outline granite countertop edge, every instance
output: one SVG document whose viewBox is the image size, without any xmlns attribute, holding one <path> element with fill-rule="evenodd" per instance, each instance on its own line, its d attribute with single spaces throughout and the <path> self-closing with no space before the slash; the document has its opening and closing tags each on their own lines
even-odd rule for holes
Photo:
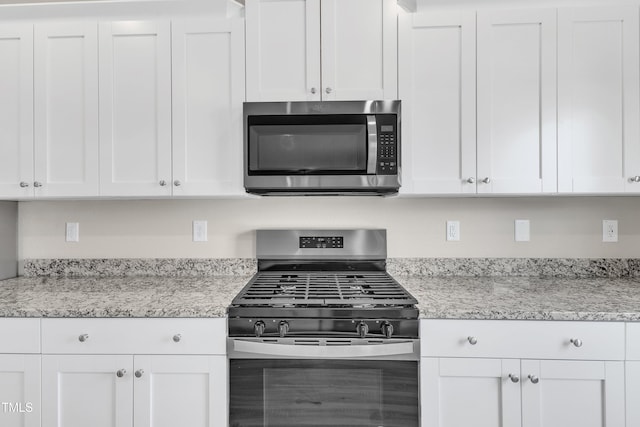
<svg viewBox="0 0 640 427">
<path fill-rule="evenodd" d="M 441 277 L 410 275 L 393 277 L 418 300 L 419 318 L 424 319 L 504 320 L 604 321 L 640 322 L 640 278 L 588 278 L 492 277 Z M 224 318 L 232 299 L 248 282 L 252 275 L 220 275 L 205 277 L 164 277 L 160 276 L 76 278 L 21 277 L 0 281 L 0 317 L 25 318 Z"/>
</svg>

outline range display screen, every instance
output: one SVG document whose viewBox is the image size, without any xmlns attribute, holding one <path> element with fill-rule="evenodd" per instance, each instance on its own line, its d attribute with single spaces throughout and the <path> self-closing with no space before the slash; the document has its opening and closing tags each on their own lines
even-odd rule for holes
<svg viewBox="0 0 640 427">
<path fill-rule="evenodd" d="M 299 248 L 303 249 L 304 248 L 325 249 L 326 248 L 332 249 L 333 248 L 344 248 L 344 238 L 341 236 L 301 236 L 299 239 Z"/>
</svg>

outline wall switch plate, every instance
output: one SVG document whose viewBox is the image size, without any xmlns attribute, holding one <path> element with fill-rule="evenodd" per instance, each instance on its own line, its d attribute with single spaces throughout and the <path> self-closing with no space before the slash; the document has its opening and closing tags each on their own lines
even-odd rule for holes
<svg viewBox="0 0 640 427">
<path fill-rule="evenodd" d="M 515 220 L 514 231 L 514 237 L 516 242 L 525 242 L 530 241 L 530 220 Z"/>
<path fill-rule="evenodd" d="M 79 242 L 79 223 L 75 222 L 70 222 L 66 223 L 66 242 Z"/>
<path fill-rule="evenodd" d="M 602 225 L 603 225 L 603 229 L 602 242 L 618 242 L 618 220 L 603 220 Z"/>
<path fill-rule="evenodd" d="M 193 242 L 207 242 L 207 221 L 203 220 L 193 220 Z"/>
<path fill-rule="evenodd" d="M 446 226 L 446 240 L 449 241 L 460 241 L 460 221 L 447 221 Z"/>
</svg>

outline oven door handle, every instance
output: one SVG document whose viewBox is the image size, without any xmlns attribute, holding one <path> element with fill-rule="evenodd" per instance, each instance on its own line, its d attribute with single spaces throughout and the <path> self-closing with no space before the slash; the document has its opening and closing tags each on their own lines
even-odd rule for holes
<svg viewBox="0 0 640 427">
<path fill-rule="evenodd" d="M 378 150 L 378 142 L 377 123 L 375 115 L 367 115 L 368 155 L 367 174 L 375 174 L 378 160 L 377 158 Z"/>
<path fill-rule="evenodd" d="M 233 352 L 248 353 L 260 355 L 299 358 L 339 358 L 343 359 L 358 358 L 388 357 L 399 356 L 414 355 L 416 352 L 413 341 L 387 344 L 355 345 L 318 346 L 316 345 L 296 345 L 250 341 L 238 340 L 233 340 Z"/>
</svg>

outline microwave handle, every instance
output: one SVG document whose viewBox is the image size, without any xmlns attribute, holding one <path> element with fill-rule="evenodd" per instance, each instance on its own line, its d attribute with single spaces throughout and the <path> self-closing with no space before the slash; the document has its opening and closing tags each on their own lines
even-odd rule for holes
<svg viewBox="0 0 640 427">
<path fill-rule="evenodd" d="M 375 174 L 378 160 L 377 156 L 378 154 L 378 143 L 377 124 L 375 115 L 367 115 L 368 153 L 367 174 Z"/>
</svg>

